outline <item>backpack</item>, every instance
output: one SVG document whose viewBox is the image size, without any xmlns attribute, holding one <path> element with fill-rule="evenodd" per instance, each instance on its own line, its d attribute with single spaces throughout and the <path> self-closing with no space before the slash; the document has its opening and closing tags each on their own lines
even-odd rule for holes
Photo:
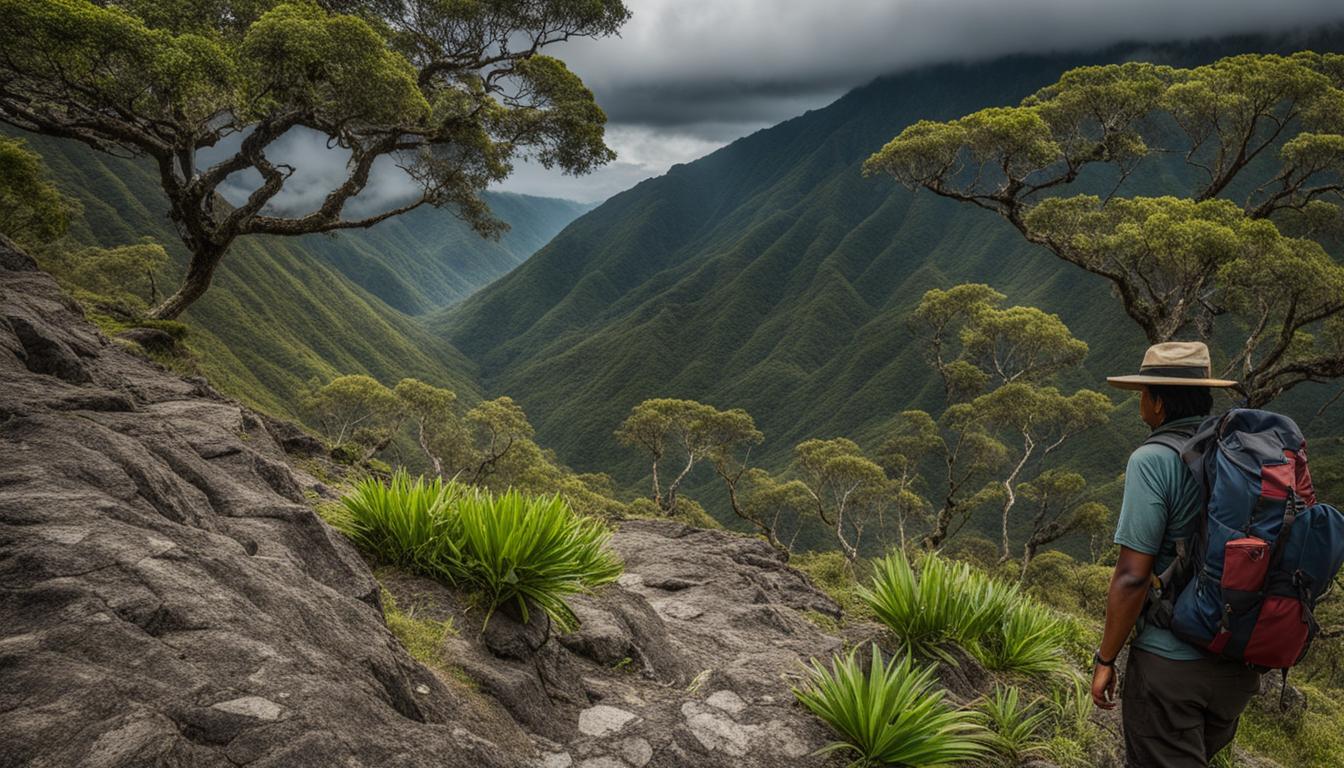
<svg viewBox="0 0 1344 768">
<path fill-rule="evenodd" d="M 1319 628 L 1313 614 L 1317 599 L 1328 589 L 1344 561 L 1344 515 L 1331 506 L 1317 502 L 1307 463 L 1306 442 L 1296 424 L 1288 417 L 1262 410 L 1236 409 L 1204 421 L 1195 433 L 1159 432 L 1146 441 L 1176 450 L 1200 486 L 1204 510 L 1176 540 L 1177 557 L 1168 569 L 1156 577 L 1145 615 L 1148 621 L 1170 629 L 1179 638 L 1214 655 L 1243 662 L 1260 669 L 1287 669 L 1301 661 Z"/>
</svg>

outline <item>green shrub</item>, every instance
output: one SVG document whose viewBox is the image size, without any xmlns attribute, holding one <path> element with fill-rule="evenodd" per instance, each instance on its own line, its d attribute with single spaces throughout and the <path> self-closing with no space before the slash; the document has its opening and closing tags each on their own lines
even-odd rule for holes
<svg viewBox="0 0 1344 768">
<path fill-rule="evenodd" d="M 858 595 L 859 581 L 855 572 L 867 567 L 862 561 L 857 565 L 850 562 L 839 550 L 825 550 L 794 554 L 789 561 L 789 565 L 807 575 L 814 585 L 837 602 L 847 618 L 872 617 L 872 611 Z"/>
<path fill-rule="evenodd" d="M 1021 598 L 1016 586 L 996 581 L 965 563 L 954 562 L 932 554 L 923 557 L 917 574 L 904 553 L 895 551 L 874 563 L 871 587 L 860 586 L 856 592 L 878 619 L 892 631 L 911 651 L 921 656 L 949 658 L 939 645 L 950 640 L 971 648 L 997 629 L 1011 606 Z"/>
<path fill-rule="evenodd" d="M 383 562 L 432 572 L 446 553 L 442 549 L 452 549 L 454 543 L 445 539 L 443 535 L 453 501 L 464 495 L 464 487 L 437 479 L 412 478 L 402 469 L 395 473 L 387 484 L 371 477 L 358 482 L 353 491 L 342 499 L 345 514 L 335 511 L 330 521 L 357 545 Z"/>
<path fill-rule="evenodd" d="M 615 580 L 623 569 L 618 559 L 605 547 L 611 533 L 600 521 L 576 515 L 560 496 L 532 497 L 513 490 L 497 495 L 449 482 L 412 479 L 404 471 L 396 473 L 387 485 L 373 479 L 363 480 L 343 501 L 341 509 L 324 511 L 330 522 L 377 559 L 478 591 L 486 603 L 486 624 L 497 608 L 512 601 L 527 621 L 530 604 L 542 609 L 564 632 L 578 625 L 564 598 Z"/>
<path fill-rule="evenodd" d="M 995 690 L 980 702 L 978 709 L 985 717 L 991 735 L 989 742 L 999 762 L 1006 766 L 1016 766 L 1028 760 L 1045 754 L 1047 747 L 1046 741 L 1042 738 L 1042 732 L 1047 723 L 1050 713 L 1034 701 L 1021 701 L 1019 688 L 1009 686 L 996 686 Z"/>
<path fill-rule="evenodd" d="M 611 531 L 600 521 L 575 515 L 560 496 L 530 497 L 513 490 L 496 496 L 479 490 L 461 497 L 451 507 L 457 511 L 451 536 L 458 544 L 453 565 L 459 578 L 479 589 L 488 599 L 487 622 L 496 608 L 511 601 L 517 605 L 525 622 L 528 618 L 528 602 L 536 603 L 564 632 L 573 629 L 578 623 L 564 598 L 616 580 L 622 572 L 622 564 L 606 547 Z"/>
<path fill-rule="evenodd" d="M 986 569 L 993 568 L 998 564 L 1000 556 L 999 545 L 986 537 L 974 535 L 963 535 L 955 538 L 943 549 L 943 553 L 947 556 L 957 560 L 967 562 L 975 566 Z"/>
<path fill-rule="evenodd" d="M 1028 674 L 1045 674 L 1062 670 L 1065 659 L 1064 650 L 1070 639 L 1068 626 L 1046 607 L 1028 600 L 1021 600 L 1011 607 L 1002 618 L 996 630 L 985 634 L 981 642 L 967 648 L 988 669 L 1011 671 Z"/>
<path fill-rule="evenodd" d="M 942 766 L 977 759 L 986 753 L 985 734 L 974 713 L 953 709 L 944 702 L 944 692 L 933 685 L 933 667 L 916 668 L 911 656 L 885 662 L 874 643 L 871 661 L 866 674 L 854 651 L 832 658 L 830 670 L 813 660 L 808 670 L 808 682 L 793 692 L 800 702 L 837 732 L 843 740 L 828 745 L 819 752 L 848 751 L 858 754 L 850 766 L 878 766 L 899 765 Z"/>
</svg>

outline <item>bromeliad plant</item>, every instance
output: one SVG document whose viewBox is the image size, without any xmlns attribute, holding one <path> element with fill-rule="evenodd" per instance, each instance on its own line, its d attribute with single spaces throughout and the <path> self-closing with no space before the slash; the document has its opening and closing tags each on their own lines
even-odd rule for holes
<svg viewBox="0 0 1344 768">
<path fill-rule="evenodd" d="M 488 600 L 486 623 L 497 607 L 513 601 L 527 622 L 529 601 L 544 611 L 563 632 L 575 628 L 579 623 L 564 598 L 616 580 L 622 572 L 622 563 L 606 548 L 611 532 L 598 520 L 576 515 L 560 496 L 531 497 L 512 489 L 497 496 L 477 490 L 456 501 L 454 524 L 450 535 L 458 545 L 455 567 L 458 577 L 478 589 Z"/>
<path fill-rule="evenodd" d="M 452 482 L 413 480 L 402 470 L 386 485 L 375 479 L 365 479 L 343 501 L 342 508 L 330 521 L 356 544 L 380 560 L 477 591 L 484 599 L 487 624 L 499 606 L 514 602 L 526 622 L 531 605 L 539 608 L 563 631 L 573 630 L 578 623 L 565 598 L 616 580 L 622 571 L 620 560 L 606 547 L 611 532 L 599 521 L 575 514 L 561 496 L 532 497 L 513 490 L 498 495 Z"/>
<path fill-rule="evenodd" d="M 1069 640 L 1069 628 L 1046 607 L 1025 599 L 1012 607 L 1003 618 L 996 631 L 969 649 L 986 668 L 1036 675 L 1057 672 L 1064 668 L 1064 649 Z"/>
<path fill-rule="evenodd" d="M 1010 686 L 996 686 L 995 690 L 981 701 L 977 708 L 984 716 L 990 732 L 990 743 L 998 763 L 1007 766 L 1016 766 L 1030 759 L 1044 755 L 1048 747 L 1043 733 L 1049 722 L 1050 712 L 1033 700 L 1023 701 L 1018 688 Z"/>
<path fill-rule="evenodd" d="M 411 478 L 407 472 L 399 470 L 387 484 L 373 478 L 367 478 L 357 484 L 353 492 L 344 497 L 331 522 L 358 546 L 381 561 L 423 571 L 433 571 L 436 564 L 444 559 L 444 549 L 453 550 L 453 543 L 444 536 L 444 525 L 451 515 L 449 507 L 465 493 L 463 487 L 455 483 L 446 483 L 439 479 Z"/>
<path fill-rule="evenodd" d="M 945 766 L 980 758 L 987 753 L 986 735 L 975 713 L 951 708 L 944 701 L 944 692 L 933 685 L 934 667 L 916 667 L 911 656 L 885 661 L 875 643 L 866 673 L 854 650 L 845 656 L 833 656 L 829 670 L 814 659 L 808 669 L 808 681 L 793 692 L 801 703 L 835 730 L 843 739 L 823 747 L 818 754 L 839 751 L 855 752 L 858 756 L 849 768 L 866 768 L 880 766 Z"/>
<path fill-rule="evenodd" d="M 895 551 L 874 564 L 871 586 L 858 588 L 858 595 L 911 652 L 925 658 L 953 659 L 941 646 L 950 640 L 970 648 L 995 632 L 1012 606 L 1022 599 L 1017 586 L 996 581 L 965 563 L 958 563 L 933 554 L 924 555 L 917 574 L 904 552 Z"/>
</svg>

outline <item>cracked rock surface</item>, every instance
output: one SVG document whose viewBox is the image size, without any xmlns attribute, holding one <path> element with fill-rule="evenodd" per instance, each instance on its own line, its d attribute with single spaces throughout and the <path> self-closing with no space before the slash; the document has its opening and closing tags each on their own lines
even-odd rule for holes
<svg viewBox="0 0 1344 768">
<path fill-rule="evenodd" d="M 611 541 L 627 566 L 620 583 L 572 601 L 583 626 L 566 637 L 498 610 L 487 633 L 470 601 L 437 583 L 394 572 L 384 581 L 402 606 L 422 616 L 454 619 L 458 632 L 444 640 L 442 669 L 434 672 L 412 659 L 383 623 L 379 585 L 357 552 L 313 513 L 307 501 L 331 491 L 288 464 L 287 455 L 320 451 L 301 431 L 254 414 L 197 381 L 170 374 L 101 336 L 47 275 L 0 237 L 0 768 L 89 766 L 380 766 L 454 768 L 744 768 L 824 765 L 812 752 L 831 739 L 823 726 L 796 704 L 788 688 L 802 676 L 800 661 L 840 647 L 803 614 L 839 615 L 839 608 L 756 539 L 661 521 L 626 521 Z"/>
<path fill-rule="evenodd" d="M 571 601 L 582 623 L 577 631 L 542 643 L 502 642 L 500 636 L 536 637 L 537 627 L 519 625 L 507 612 L 496 612 L 487 632 L 480 632 L 481 615 L 444 587 L 426 579 L 399 574 L 384 580 L 400 605 L 423 617 L 452 620 L 459 632 L 447 639 L 443 655 L 535 737 L 539 756 L 524 764 L 533 768 L 742 768 L 832 765 L 812 753 L 832 739 L 825 727 L 797 704 L 789 688 L 802 680 L 801 659 L 827 656 L 842 645 L 805 618 L 805 611 L 838 617 L 839 607 L 781 561 L 762 541 L 722 531 L 700 530 L 669 521 L 632 520 L 621 523 L 611 542 L 625 562 L 625 573 L 617 584 Z"/>
<path fill-rule="evenodd" d="M 260 417 L 213 393 L 204 383 L 173 376 L 111 344 L 88 325 L 52 280 L 0 237 L 0 735 L 0 766 L 319 766 L 352 765 L 512 768 L 535 753 L 513 722 L 468 710 L 444 682 L 409 657 L 382 622 L 377 584 L 357 554 L 304 504 L 304 490 Z"/>
</svg>

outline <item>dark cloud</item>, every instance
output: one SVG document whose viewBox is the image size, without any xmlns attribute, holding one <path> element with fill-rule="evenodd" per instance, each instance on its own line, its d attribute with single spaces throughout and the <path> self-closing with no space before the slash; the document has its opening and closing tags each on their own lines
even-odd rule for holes
<svg viewBox="0 0 1344 768">
<path fill-rule="evenodd" d="M 620 159 L 588 176 L 574 178 L 524 162 L 501 189 L 595 202 L 754 131 L 818 107 L 877 76 L 932 63 L 982 60 L 1014 53 L 1093 49 L 1121 42 L 1163 42 L 1242 33 L 1277 32 L 1344 21 L 1342 0 L 626 0 L 634 14 L 618 38 L 574 41 L 551 49 L 584 78 L 609 116 L 608 141 Z M 300 168 L 277 203 L 289 210 L 310 210 L 344 176 L 346 155 L 315 136 L 294 132 L 269 154 L 289 158 Z M 389 161 L 375 173 L 369 189 L 351 205 L 353 216 L 386 207 L 414 193 L 412 182 Z M 259 180 L 235 178 L 230 197 L 242 198 Z"/>
<path fill-rule="evenodd" d="M 1344 4 L 1337 0 L 968 0 L 627 0 L 634 14 L 617 39 L 574 41 L 557 52 L 586 80 L 615 122 L 651 125 L 691 125 L 707 119 L 729 122 L 776 122 L 876 76 L 930 63 L 978 60 L 1014 53 L 1089 49 L 1125 41 L 1156 42 L 1317 25 L 1344 19 Z"/>
</svg>

